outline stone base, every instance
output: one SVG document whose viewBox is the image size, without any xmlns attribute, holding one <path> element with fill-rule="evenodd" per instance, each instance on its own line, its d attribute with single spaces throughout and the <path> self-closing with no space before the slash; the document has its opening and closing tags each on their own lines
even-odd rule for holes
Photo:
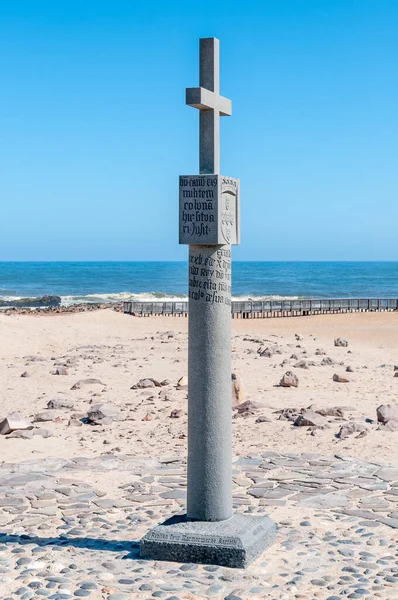
<svg viewBox="0 0 398 600">
<path fill-rule="evenodd" d="M 276 525 L 267 516 L 255 516 L 239 514 L 234 514 L 229 520 L 215 522 L 187 520 L 186 515 L 176 515 L 157 527 L 149 531 L 141 541 L 140 552 L 142 558 L 168 561 L 213 564 L 236 568 L 245 568 L 274 542 L 276 530 Z"/>
</svg>

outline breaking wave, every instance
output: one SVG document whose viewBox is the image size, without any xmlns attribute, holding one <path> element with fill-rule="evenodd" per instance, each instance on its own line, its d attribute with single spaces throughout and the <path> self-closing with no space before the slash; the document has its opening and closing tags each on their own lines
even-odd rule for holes
<svg viewBox="0 0 398 600">
<path fill-rule="evenodd" d="M 135 294 L 131 292 L 120 292 L 118 293 L 102 293 L 83 295 L 71 295 L 61 296 L 61 306 L 69 306 L 79 304 L 92 304 L 115 303 L 127 301 L 138 302 L 179 302 L 188 300 L 188 294 L 170 294 L 162 292 L 157 292 L 139 293 Z M 232 297 L 232 301 L 290 300 L 299 299 L 299 296 L 262 295 L 241 295 Z M 12 302 L 18 300 L 23 300 L 24 296 L 0 296 L 0 302 Z M 32 299 L 33 295 L 28 297 Z M 21 307 L 24 304 L 20 303 Z"/>
</svg>

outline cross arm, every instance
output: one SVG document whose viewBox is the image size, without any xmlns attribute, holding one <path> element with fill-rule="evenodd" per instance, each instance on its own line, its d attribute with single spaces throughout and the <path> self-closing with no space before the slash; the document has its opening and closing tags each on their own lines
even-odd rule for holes
<svg viewBox="0 0 398 600">
<path fill-rule="evenodd" d="M 196 88 L 186 88 L 186 104 L 201 110 L 217 110 L 221 116 L 230 116 L 232 113 L 232 102 L 228 99 L 202 87 Z"/>
</svg>

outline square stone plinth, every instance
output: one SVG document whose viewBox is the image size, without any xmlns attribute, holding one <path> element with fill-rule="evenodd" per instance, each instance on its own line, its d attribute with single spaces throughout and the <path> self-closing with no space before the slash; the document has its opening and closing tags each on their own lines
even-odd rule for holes
<svg viewBox="0 0 398 600">
<path fill-rule="evenodd" d="M 194 521 L 187 520 L 186 515 L 174 516 L 155 528 L 149 531 L 141 541 L 140 552 L 142 558 L 168 561 L 213 564 L 236 568 L 245 568 L 268 548 L 274 542 L 276 531 L 276 525 L 267 516 L 257 516 L 238 514 L 234 514 L 229 520 L 216 522 Z"/>
</svg>

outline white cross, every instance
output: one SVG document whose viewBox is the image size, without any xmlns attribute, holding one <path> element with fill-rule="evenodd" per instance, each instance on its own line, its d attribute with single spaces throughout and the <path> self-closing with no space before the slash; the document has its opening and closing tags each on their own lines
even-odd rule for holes
<svg viewBox="0 0 398 600">
<path fill-rule="evenodd" d="M 186 104 L 200 110 L 199 155 L 199 172 L 206 174 L 218 174 L 220 170 L 220 128 L 219 117 L 232 115 L 232 101 L 219 95 L 219 40 L 215 38 L 200 38 L 200 68 L 199 88 L 186 88 Z"/>
</svg>

